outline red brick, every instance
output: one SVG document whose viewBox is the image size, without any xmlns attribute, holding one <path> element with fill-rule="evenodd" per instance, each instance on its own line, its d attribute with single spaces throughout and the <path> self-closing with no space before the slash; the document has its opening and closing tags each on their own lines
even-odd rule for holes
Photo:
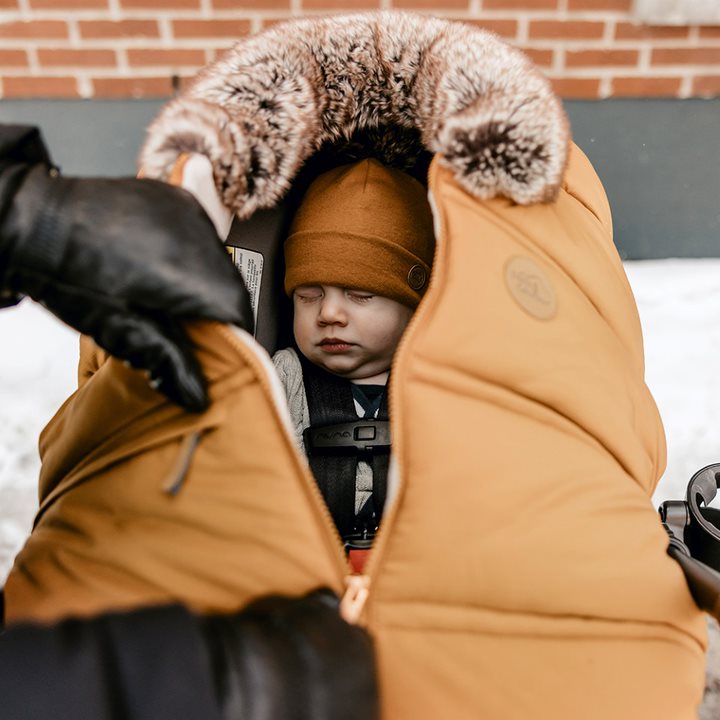
<svg viewBox="0 0 720 720">
<path fill-rule="evenodd" d="M 622 12 L 630 12 L 633 0 L 568 0 L 568 10 L 575 11 L 596 10 Z"/>
<path fill-rule="evenodd" d="M 356 10 L 375 9 L 379 8 L 379 0 L 301 0 L 301 5 L 303 10 L 315 10 L 317 9 L 351 11 Z M 434 7 L 439 7 L 442 0 L 438 0 Z"/>
<path fill-rule="evenodd" d="M 619 65 L 637 65 L 639 57 L 639 52 L 635 50 L 588 50 L 584 51 L 567 51 L 565 57 L 565 63 L 567 67 L 581 67 L 596 66 Z"/>
<path fill-rule="evenodd" d="M 516 38 L 518 30 L 518 22 L 513 19 L 469 19 L 462 21 L 468 24 L 475 25 L 483 29 L 491 31 L 504 38 Z"/>
<path fill-rule="evenodd" d="M 202 66 L 206 62 L 204 50 L 198 49 L 137 49 L 133 48 L 127 51 L 129 65 L 144 66 Z"/>
<path fill-rule="evenodd" d="M 127 8 L 136 9 L 196 9 L 200 7 L 200 0 L 120 0 L 120 4 L 123 9 Z"/>
<path fill-rule="evenodd" d="M 5 10 L 14 10 L 18 8 L 18 0 L 0 0 L 0 9 Z"/>
<path fill-rule="evenodd" d="M 166 98 L 173 95 L 172 78 L 168 75 L 161 77 L 127 78 L 92 78 L 95 98 L 111 98 L 115 97 L 128 98 L 140 98 L 149 97 Z"/>
<path fill-rule="evenodd" d="M 532 62 L 539 66 L 546 67 L 552 66 L 554 58 L 554 51 L 552 50 L 537 49 L 531 48 L 521 48 L 524 54 L 530 58 Z"/>
<path fill-rule="evenodd" d="M 567 98 L 577 98 L 594 99 L 599 96 L 600 80 L 596 78 L 558 78 L 551 80 L 555 92 L 562 97 Z"/>
<path fill-rule="evenodd" d="M 250 29 L 250 22 L 247 20 L 177 20 L 172 23 L 173 33 L 175 38 L 229 38 L 240 37 L 249 33 Z"/>
<path fill-rule="evenodd" d="M 75 98 L 79 96 L 76 79 L 72 77 L 15 77 L 5 76 L 2 81 L 3 87 L 3 97 L 8 98 Z"/>
<path fill-rule="evenodd" d="M 63 21 L 38 21 L 18 22 L 0 23 L 0 38 L 18 39 L 33 39 L 50 38 L 55 39 L 68 37 L 68 33 L 67 24 Z"/>
<path fill-rule="evenodd" d="M 290 0 L 212 0 L 212 5 L 214 9 L 223 10 L 229 10 L 243 8 L 243 9 L 264 10 L 270 9 L 277 10 L 290 9 Z"/>
<path fill-rule="evenodd" d="M 687 39 L 689 32 L 688 27 L 664 26 L 649 26 L 623 22 L 616 25 L 615 34 L 615 39 L 623 40 L 662 39 Z"/>
<path fill-rule="evenodd" d="M 391 7 L 395 9 L 422 10 L 437 10 L 439 14 L 444 10 L 468 10 L 468 0 L 390 0 Z M 361 4 L 360 0 L 354 0 L 356 8 L 369 7 L 375 8 L 379 6 L 379 2 Z M 302 0 L 305 6 L 309 7 L 310 0 Z M 317 0 L 312 1 L 317 3 Z"/>
<path fill-rule="evenodd" d="M 468 0 L 391 0 L 391 7 L 398 9 L 419 9 L 423 10 L 434 9 L 440 11 L 447 9 L 460 10 L 468 10 Z M 372 7 L 374 8 L 379 6 L 379 2 L 368 3 L 367 5 L 361 5 L 359 0 L 353 0 L 357 3 L 356 7 Z M 303 0 L 304 7 L 309 7 L 309 0 Z M 317 0 L 312 1 L 317 2 Z"/>
<path fill-rule="evenodd" d="M 12 50 L 0 49 L 0 66 L 9 67 L 25 67 L 29 64 L 26 50 Z"/>
<path fill-rule="evenodd" d="M 40 65 L 49 67 L 66 66 L 75 66 L 79 67 L 92 66 L 115 66 L 117 61 L 116 55 L 115 51 L 107 49 L 64 49 L 42 48 L 38 50 L 38 60 Z"/>
<path fill-rule="evenodd" d="M 692 94 L 704 97 L 713 97 L 720 96 L 720 74 L 715 76 L 698 76 L 693 79 L 692 90 Z"/>
<path fill-rule="evenodd" d="M 651 63 L 656 65 L 673 64 L 716 64 L 720 63 L 720 47 L 710 48 L 657 48 L 652 51 L 651 58 Z"/>
<path fill-rule="evenodd" d="M 39 9 L 108 9 L 108 0 L 30 0 L 30 6 L 32 10 Z"/>
<path fill-rule="evenodd" d="M 605 26 L 603 22 L 583 21 L 549 21 L 531 21 L 529 28 L 529 37 L 533 39 L 538 39 L 542 38 L 564 40 L 587 39 L 597 39 L 602 38 Z"/>
<path fill-rule="evenodd" d="M 681 78 L 665 77 L 617 77 L 612 79 L 612 95 L 616 97 L 676 97 L 680 89 L 681 82 Z"/>
<path fill-rule="evenodd" d="M 720 39 L 720 26 L 707 26 L 699 28 L 699 37 L 702 39 Z"/>
<path fill-rule="evenodd" d="M 159 28 L 156 20 L 130 20 L 116 21 L 103 20 L 95 21 L 79 21 L 80 36 L 84 39 L 100 39 L 130 37 L 159 37 Z"/>
<path fill-rule="evenodd" d="M 219 59 L 234 46 L 229 46 L 222 48 L 213 48 L 210 52 L 209 62 L 212 62 Z"/>
<path fill-rule="evenodd" d="M 483 5 L 483 10 L 545 10 L 556 9 L 558 5 L 558 0 L 484 0 Z"/>
<path fill-rule="evenodd" d="M 281 17 L 279 18 L 261 18 L 261 27 L 263 30 L 288 21 L 297 18 L 285 17 Z"/>
</svg>

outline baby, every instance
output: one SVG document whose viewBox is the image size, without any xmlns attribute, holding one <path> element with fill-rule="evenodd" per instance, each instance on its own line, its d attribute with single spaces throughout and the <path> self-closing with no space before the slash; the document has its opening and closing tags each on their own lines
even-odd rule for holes
<svg viewBox="0 0 720 720">
<path fill-rule="evenodd" d="M 280 349 L 273 359 L 286 393 L 298 442 L 304 447 L 314 474 L 347 549 L 369 547 L 380 520 L 384 503 L 389 453 L 389 428 L 386 390 L 395 350 L 427 286 L 434 249 L 433 221 L 425 190 L 416 179 L 373 160 L 365 160 L 323 173 L 310 186 L 296 214 L 285 247 L 286 271 L 284 288 L 293 301 L 295 348 Z M 328 447 L 312 432 L 319 426 L 328 428 L 324 436 L 367 439 L 358 446 L 353 442 Z"/>
</svg>

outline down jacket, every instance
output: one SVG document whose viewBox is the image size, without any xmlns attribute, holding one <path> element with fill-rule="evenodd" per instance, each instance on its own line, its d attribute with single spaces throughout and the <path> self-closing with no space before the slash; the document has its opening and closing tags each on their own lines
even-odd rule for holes
<svg viewBox="0 0 720 720">
<path fill-rule="evenodd" d="M 667 540 L 650 499 L 666 462 L 662 423 L 644 380 L 643 345 L 635 303 L 612 240 L 610 212 L 603 188 L 586 157 L 570 142 L 561 103 L 525 57 L 479 29 L 410 15 L 382 13 L 292 23 L 244 41 L 205 71 L 185 94 L 168 105 L 151 128 L 141 161 L 147 174 L 168 179 L 183 152 L 209 157 L 219 198 L 240 218 L 272 205 L 287 192 L 300 166 L 325 143 L 349 139 L 358 129 L 382 135 L 381 123 L 406 131 L 409 145 L 388 144 L 406 158 L 413 143 L 434 154 L 428 181 L 436 222 L 437 248 L 430 286 L 396 353 L 390 397 L 394 456 L 387 512 L 363 576 L 352 576 L 307 464 L 293 442 L 283 394 L 267 355 L 246 332 L 210 323 L 189 327 L 210 382 L 211 408 L 200 416 L 187 415 L 150 390 L 141 376 L 84 342 L 79 387 L 42 434 L 41 505 L 33 533 L 18 557 L 6 585 L 6 620 L 47 619 L 177 600 L 203 612 L 234 609 L 271 592 L 299 594 L 324 585 L 343 595 L 344 616 L 367 627 L 375 640 L 384 718 L 423 718 L 691 720 L 702 697 L 705 641 L 703 616 L 694 605 L 679 566 L 666 555 Z"/>
</svg>

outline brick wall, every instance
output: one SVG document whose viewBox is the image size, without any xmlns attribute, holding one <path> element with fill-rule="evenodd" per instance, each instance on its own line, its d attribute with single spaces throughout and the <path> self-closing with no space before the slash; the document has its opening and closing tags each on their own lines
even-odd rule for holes
<svg viewBox="0 0 720 720">
<path fill-rule="evenodd" d="M 568 98 L 644 97 L 720 97 L 720 25 L 651 26 L 635 22 L 631 0 L 0 0 L 0 98 L 126 98 L 170 96 L 175 86 L 234 43 L 236 39 L 289 17 L 394 7 L 436 14 L 449 18 L 467 20 L 494 31 L 529 54 L 553 80 L 560 95 Z"/>
</svg>

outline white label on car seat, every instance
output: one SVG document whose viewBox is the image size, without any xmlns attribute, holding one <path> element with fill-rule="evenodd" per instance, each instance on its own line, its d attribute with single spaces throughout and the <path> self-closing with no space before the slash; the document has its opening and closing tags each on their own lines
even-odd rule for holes
<svg viewBox="0 0 720 720">
<path fill-rule="evenodd" d="M 242 276 L 250 296 L 251 305 L 254 317 L 255 325 L 257 325 L 257 318 L 264 260 L 263 255 L 259 252 L 243 248 L 228 246 L 227 249 L 235 265 L 239 270 Z"/>
</svg>

